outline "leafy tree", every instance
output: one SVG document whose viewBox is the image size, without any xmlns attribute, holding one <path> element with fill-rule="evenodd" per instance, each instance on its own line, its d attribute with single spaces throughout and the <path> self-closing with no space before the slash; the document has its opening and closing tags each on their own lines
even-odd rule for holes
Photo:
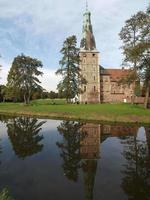
<svg viewBox="0 0 150 200">
<path fill-rule="evenodd" d="M 149 155 L 147 143 L 144 141 L 137 141 L 136 136 L 132 137 L 131 136 L 126 138 L 123 143 L 124 143 L 124 148 L 123 155 L 126 160 L 125 164 L 124 165 L 124 171 L 123 169 L 122 173 L 124 176 L 122 180 L 122 184 L 121 185 L 123 189 L 126 193 L 128 195 L 129 199 L 136 200 L 148 200 L 150 196 L 150 189 L 149 191 L 150 185 L 150 155 Z"/>
<path fill-rule="evenodd" d="M 49 94 L 49 98 L 53 99 L 58 98 L 58 93 L 54 92 L 55 91 L 50 91 Z"/>
<path fill-rule="evenodd" d="M 0 101 L 4 102 L 5 100 L 6 90 L 6 86 L 4 85 L 0 85 Z"/>
<path fill-rule="evenodd" d="M 33 88 L 33 90 L 31 98 L 32 100 L 39 99 L 43 98 L 43 94 L 44 90 L 41 86 L 37 86 L 39 87 Z"/>
<path fill-rule="evenodd" d="M 58 129 L 59 133 L 63 136 L 63 141 L 61 142 L 57 142 L 57 146 L 61 149 L 62 153 L 60 154 L 63 159 L 64 162 L 62 166 L 64 171 L 65 176 L 70 180 L 74 181 L 75 183 L 78 179 L 78 171 L 80 167 L 80 159 L 81 161 L 80 154 L 80 150 L 81 134 L 80 129 L 82 125 L 81 123 L 70 121 L 63 121 L 59 127 L 58 125 Z"/>
<path fill-rule="evenodd" d="M 21 98 L 23 96 L 24 101 L 27 105 L 29 103 L 34 90 L 40 87 L 39 84 L 40 82 L 38 78 L 39 75 L 42 75 L 42 72 L 37 69 L 42 67 L 42 65 L 41 61 L 32 58 L 28 56 L 22 55 L 15 57 L 8 75 L 7 81 L 8 81 L 7 85 L 9 93 L 9 97 L 17 98 Z"/>
<path fill-rule="evenodd" d="M 93 200 L 93 196 L 94 196 L 93 194 L 94 190 L 95 180 L 97 168 L 97 163 L 98 161 L 94 159 L 90 159 L 92 160 L 83 160 L 82 164 L 82 168 L 84 176 L 84 181 L 85 195 L 85 199 L 88 200 Z"/>
<path fill-rule="evenodd" d="M 147 89 L 146 88 L 145 108 L 147 108 L 148 104 L 148 100 L 150 88 L 150 81 L 149 83 L 150 77 L 150 50 L 149 52 L 150 46 L 150 16 L 149 7 L 147 11 L 148 12 L 139 12 L 131 17 L 128 21 L 127 19 L 125 26 L 122 29 L 119 35 L 123 43 L 122 50 L 123 48 L 123 53 L 125 57 L 124 61 L 126 64 L 130 64 L 131 69 L 138 75 L 133 77 L 130 79 L 134 82 L 136 81 L 138 76 L 142 81 L 143 81 Z"/>
<path fill-rule="evenodd" d="M 10 194 L 7 188 L 5 188 L 1 191 L 0 192 L 0 200 L 14 200 L 10 195 Z"/>
<path fill-rule="evenodd" d="M 61 68 L 56 71 L 56 74 L 58 74 L 62 75 L 62 81 L 59 83 L 57 88 L 58 88 L 59 93 L 64 93 L 65 96 L 68 103 L 69 103 L 71 98 L 73 98 L 81 91 L 79 88 L 80 83 L 86 81 L 81 77 L 80 73 L 79 64 L 80 59 L 79 58 L 79 48 L 76 47 L 77 43 L 76 35 L 75 37 L 74 35 L 69 37 L 64 41 L 63 46 L 63 47 L 60 52 L 63 54 L 61 61 L 60 59 L 60 64 Z"/>
<path fill-rule="evenodd" d="M 30 156 L 41 151 L 43 147 L 43 144 L 40 144 L 40 142 L 43 138 L 43 136 L 38 133 L 42 130 L 41 126 L 46 122 L 44 121 L 38 122 L 38 120 L 34 118 L 22 117 L 18 117 L 20 118 L 16 118 L 9 120 L 8 119 L 7 125 L 8 131 L 8 135 L 12 144 L 14 150 L 17 156 L 24 159 L 25 157 Z"/>
</svg>

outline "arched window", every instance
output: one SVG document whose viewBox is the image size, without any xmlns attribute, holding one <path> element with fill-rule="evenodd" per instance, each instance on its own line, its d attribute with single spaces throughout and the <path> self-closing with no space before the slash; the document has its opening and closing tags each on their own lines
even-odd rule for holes
<svg viewBox="0 0 150 200">
<path fill-rule="evenodd" d="M 84 86 L 84 92 L 86 92 L 86 86 Z"/>
<path fill-rule="evenodd" d="M 94 86 L 94 93 L 96 90 L 96 86 Z"/>
</svg>

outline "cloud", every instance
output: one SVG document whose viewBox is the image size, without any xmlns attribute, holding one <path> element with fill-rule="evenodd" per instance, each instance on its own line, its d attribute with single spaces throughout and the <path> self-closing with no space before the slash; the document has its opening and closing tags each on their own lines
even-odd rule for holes
<svg viewBox="0 0 150 200">
<path fill-rule="evenodd" d="M 54 72 L 57 70 L 59 61 L 61 56 L 59 52 L 62 47 L 63 42 L 65 38 L 73 34 L 76 34 L 79 42 L 81 38 L 83 14 L 85 7 L 85 0 L 26 0 L 22 1 L 18 0 L 0 0 L 0 52 L 3 56 L 6 64 L 11 62 L 15 56 L 21 53 L 40 59 L 43 63 L 45 69 L 50 70 L 53 75 L 53 82 L 48 83 L 48 81 L 44 80 L 46 87 L 51 88 L 51 87 L 56 88 L 56 84 Z M 119 48 L 121 45 L 118 34 L 123 26 L 126 19 L 140 10 L 145 10 L 150 0 L 93 0 L 89 0 L 89 8 L 92 14 L 92 21 L 95 38 L 96 38 L 97 48 L 100 52 L 100 64 L 105 67 L 118 67 L 121 65 L 123 57 Z M 46 74 L 51 74 L 47 70 Z M 45 79 L 50 77 L 48 76 Z"/>
<path fill-rule="evenodd" d="M 41 84 L 43 87 L 44 88 L 48 91 L 52 91 L 50 90 L 56 91 L 57 87 L 57 85 L 61 79 L 61 78 L 60 76 L 56 76 L 55 71 L 56 70 L 48 69 L 43 69 L 45 70 L 41 70 L 43 71 L 43 75 L 41 79 L 40 77 Z"/>
</svg>

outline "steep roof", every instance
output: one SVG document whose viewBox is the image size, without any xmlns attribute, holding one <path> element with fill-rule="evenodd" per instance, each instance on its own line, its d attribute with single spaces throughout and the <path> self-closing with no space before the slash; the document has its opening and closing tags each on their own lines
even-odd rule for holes
<svg viewBox="0 0 150 200">
<path fill-rule="evenodd" d="M 111 81 L 118 81 L 118 80 L 123 78 L 127 76 L 129 74 L 130 70 L 126 69 L 102 69 L 101 72 L 102 75 L 109 75 L 111 79 Z"/>
</svg>

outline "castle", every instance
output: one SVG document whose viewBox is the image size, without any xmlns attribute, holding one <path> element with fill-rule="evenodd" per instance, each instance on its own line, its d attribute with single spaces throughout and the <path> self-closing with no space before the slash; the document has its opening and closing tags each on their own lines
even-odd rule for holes
<svg viewBox="0 0 150 200">
<path fill-rule="evenodd" d="M 86 7 L 86 11 L 84 14 L 83 26 L 82 37 L 80 47 L 80 70 L 82 77 L 86 80 L 87 84 L 81 84 L 80 86 L 83 92 L 79 95 L 79 101 L 82 103 L 89 103 L 122 102 L 131 102 L 132 97 L 134 92 L 134 86 L 133 84 L 129 85 L 124 85 L 118 82 L 120 80 L 125 77 L 129 74 L 129 70 L 123 68 L 121 69 L 106 69 L 99 65 L 99 60 L 100 58 L 98 50 L 96 48 L 96 44 L 92 28 L 91 19 L 91 14 Z"/>
</svg>

